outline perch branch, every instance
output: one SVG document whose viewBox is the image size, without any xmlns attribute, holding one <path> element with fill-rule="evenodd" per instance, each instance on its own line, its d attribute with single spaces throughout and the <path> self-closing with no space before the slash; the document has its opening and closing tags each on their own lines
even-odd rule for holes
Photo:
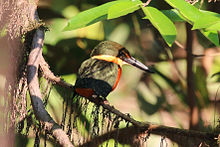
<svg viewBox="0 0 220 147">
<path fill-rule="evenodd" d="M 79 146 L 80 147 L 86 147 L 84 146 L 95 147 L 100 145 L 104 142 L 108 140 L 117 138 L 117 141 L 122 144 L 128 144 L 132 146 L 132 147 L 136 146 L 141 147 L 141 141 L 144 141 L 145 136 L 146 137 L 145 132 L 142 136 L 143 131 L 139 130 L 137 127 L 133 126 L 130 126 L 132 127 L 118 129 L 114 130 L 111 131 L 96 137 Z"/>
<path fill-rule="evenodd" d="M 195 142 L 198 144 L 202 142 L 211 143 L 212 143 L 216 142 L 215 138 L 217 138 L 219 133 L 213 133 L 205 132 L 190 130 L 176 128 L 160 125 L 156 125 L 151 123 L 145 122 L 140 122 L 123 113 L 116 109 L 112 106 L 106 103 L 101 100 L 92 98 L 88 98 L 89 100 L 97 105 L 101 105 L 104 109 L 106 109 L 120 117 L 128 122 L 130 122 L 134 126 L 127 128 L 117 130 L 122 134 L 130 129 L 130 133 L 126 133 L 126 135 L 122 135 L 121 139 L 126 136 L 126 138 L 128 137 L 132 137 L 132 133 L 131 132 L 136 131 L 134 134 L 147 133 L 152 133 L 152 134 L 164 136 L 178 143 L 178 144 L 182 144 L 186 145 L 186 143 L 190 143 Z M 94 145 L 94 143 L 103 142 L 106 140 L 106 134 L 103 134 L 103 135 L 91 140 L 91 141 L 83 145 Z M 107 136 L 110 134 L 110 139 L 116 132 L 112 131 L 114 132 L 107 132 L 109 133 Z M 68 88 L 72 88 L 73 86 L 72 85 Z M 62 86 L 61 84 L 57 83 L 58 84 Z M 63 86 L 66 87 L 67 85 Z M 130 134 L 131 136 L 128 135 Z M 120 136 L 119 134 L 118 137 Z M 190 141 L 187 140 L 192 140 Z"/>
<path fill-rule="evenodd" d="M 28 85 L 31 98 L 31 102 L 33 107 L 34 113 L 37 119 L 45 125 L 45 129 L 49 131 L 58 141 L 60 145 L 65 146 L 73 146 L 68 137 L 58 124 L 55 122 L 45 109 L 44 105 L 43 104 L 41 92 L 39 87 L 38 76 L 38 69 L 39 65 L 42 55 L 42 50 L 44 38 L 44 29 L 40 28 L 38 29 L 37 29 L 33 37 L 32 45 L 31 50 L 29 57 L 27 71 L 28 81 Z"/>
<path fill-rule="evenodd" d="M 155 125 L 148 123 L 142 123 L 142 126 L 131 126 L 127 128 L 123 128 L 114 130 L 101 135 L 94 138 L 79 146 L 81 147 L 85 146 L 89 146 L 92 147 L 97 146 L 110 139 L 115 139 L 113 138 L 117 137 L 117 141 L 122 144 L 129 144 L 132 146 L 140 146 L 141 142 L 140 141 L 144 142 L 144 139 L 147 139 L 149 135 L 147 134 L 154 134 L 162 136 L 165 136 L 175 142 L 182 146 L 197 146 L 202 143 L 211 144 L 214 146 L 217 140 L 213 139 L 218 135 L 216 134 L 209 133 L 203 132 L 201 132 L 190 130 L 181 129 L 170 127 L 159 125 Z"/>
<path fill-rule="evenodd" d="M 131 123 L 135 126 L 137 131 L 142 132 L 150 133 L 158 135 L 165 136 L 173 141 L 177 142 L 178 144 L 182 144 L 186 145 L 187 142 L 188 143 L 199 143 L 203 141 L 207 143 L 209 142 L 210 143 L 216 142 L 215 138 L 217 138 L 218 134 L 219 133 L 211 133 L 198 131 L 175 128 L 161 125 L 158 125 L 146 122 L 139 122 L 132 118 L 127 115 L 124 114 L 118 110 L 108 104 L 107 104 L 102 101 L 99 101 L 101 102 L 95 104 L 100 105 L 106 109 L 127 121 Z M 187 140 L 191 139 L 190 140 L 192 141 L 185 141 Z M 192 146 L 188 144 L 187 144 L 188 146 Z M 136 132 L 137 134 L 139 133 L 137 132 Z M 95 102 L 97 101 L 92 101 Z"/>
</svg>

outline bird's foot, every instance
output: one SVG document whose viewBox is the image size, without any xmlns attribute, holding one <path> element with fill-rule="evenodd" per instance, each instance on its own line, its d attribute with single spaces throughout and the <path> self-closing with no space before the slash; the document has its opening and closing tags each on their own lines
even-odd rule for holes
<svg viewBox="0 0 220 147">
<path fill-rule="evenodd" d="M 106 98 L 103 102 L 104 104 L 109 105 L 110 104 L 108 100 Z"/>
<path fill-rule="evenodd" d="M 93 96 L 89 99 L 94 102 L 95 102 L 95 103 L 100 105 L 101 104 L 110 105 L 109 101 L 105 98 L 104 98 L 101 96 L 95 95 L 91 95 Z"/>
<path fill-rule="evenodd" d="M 92 98 L 96 99 L 98 96 L 96 95 L 92 95 Z"/>
</svg>

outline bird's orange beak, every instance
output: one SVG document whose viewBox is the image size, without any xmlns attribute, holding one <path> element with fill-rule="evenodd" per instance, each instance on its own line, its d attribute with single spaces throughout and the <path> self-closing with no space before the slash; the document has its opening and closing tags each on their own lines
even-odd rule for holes
<svg viewBox="0 0 220 147">
<path fill-rule="evenodd" d="M 145 65 L 139 61 L 137 60 L 133 57 L 128 57 L 130 58 L 123 58 L 122 60 L 127 63 L 140 69 L 146 72 L 153 73 L 155 72 L 150 69 Z"/>
</svg>

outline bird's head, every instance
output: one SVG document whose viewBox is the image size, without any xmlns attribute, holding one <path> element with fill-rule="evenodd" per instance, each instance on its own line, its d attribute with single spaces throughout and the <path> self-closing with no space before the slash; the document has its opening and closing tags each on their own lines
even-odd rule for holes
<svg viewBox="0 0 220 147">
<path fill-rule="evenodd" d="M 149 68 L 139 61 L 132 57 L 127 49 L 121 45 L 115 42 L 111 41 L 103 41 L 96 46 L 91 53 L 91 57 L 95 59 L 104 60 L 106 61 L 115 63 L 121 66 L 124 64 L 129 64 L 138 68 L 142 70 L 147 72 L 151 72 L 152 73 L 153 71 L 149 69 Z"/>
</svg>

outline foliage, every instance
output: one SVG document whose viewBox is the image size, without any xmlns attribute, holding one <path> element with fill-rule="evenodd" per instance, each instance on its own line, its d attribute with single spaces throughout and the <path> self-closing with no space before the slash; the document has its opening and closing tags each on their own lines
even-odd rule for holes
<svg viewBox="0 0 220 147">
<path fill-rule="evenodd" d="M 142 9 L 145 15 L 144 19 L 148 18 L 154 26 L 160 33 L 168 45 L 171 46 L 174 41 L 175 41 L 176 37 L 176 30 L 174 25 L 166 15 L 171 16 L 171 20 L 174 13 L 185 21 L 193 25 L 193 30 L 198 29 L 213 43 L 217 46 L 219 46 L 218 32 L 216 32 L 220 30 L 220 14 L 208 11 L 202 11 L 183 0 L 167 0 L 165 1 L 177 11 L 170 10 L 166 10 L 165 15 L 155 8 L 148 6 L 145 7 L 143 3 L 139 0 L 119 0 L 117 1 L 109 2 L 100 6 L 90 9 L 81 13 L 69 20 L 68 25 L 63 30 L 71 30 L 87 26 L 102 20 L 109 19 L 117 18 L 128 14 L 133 12 L 139 9 Z M 176 17 L 172 20 L 175 21 Z"/>
</svg>

